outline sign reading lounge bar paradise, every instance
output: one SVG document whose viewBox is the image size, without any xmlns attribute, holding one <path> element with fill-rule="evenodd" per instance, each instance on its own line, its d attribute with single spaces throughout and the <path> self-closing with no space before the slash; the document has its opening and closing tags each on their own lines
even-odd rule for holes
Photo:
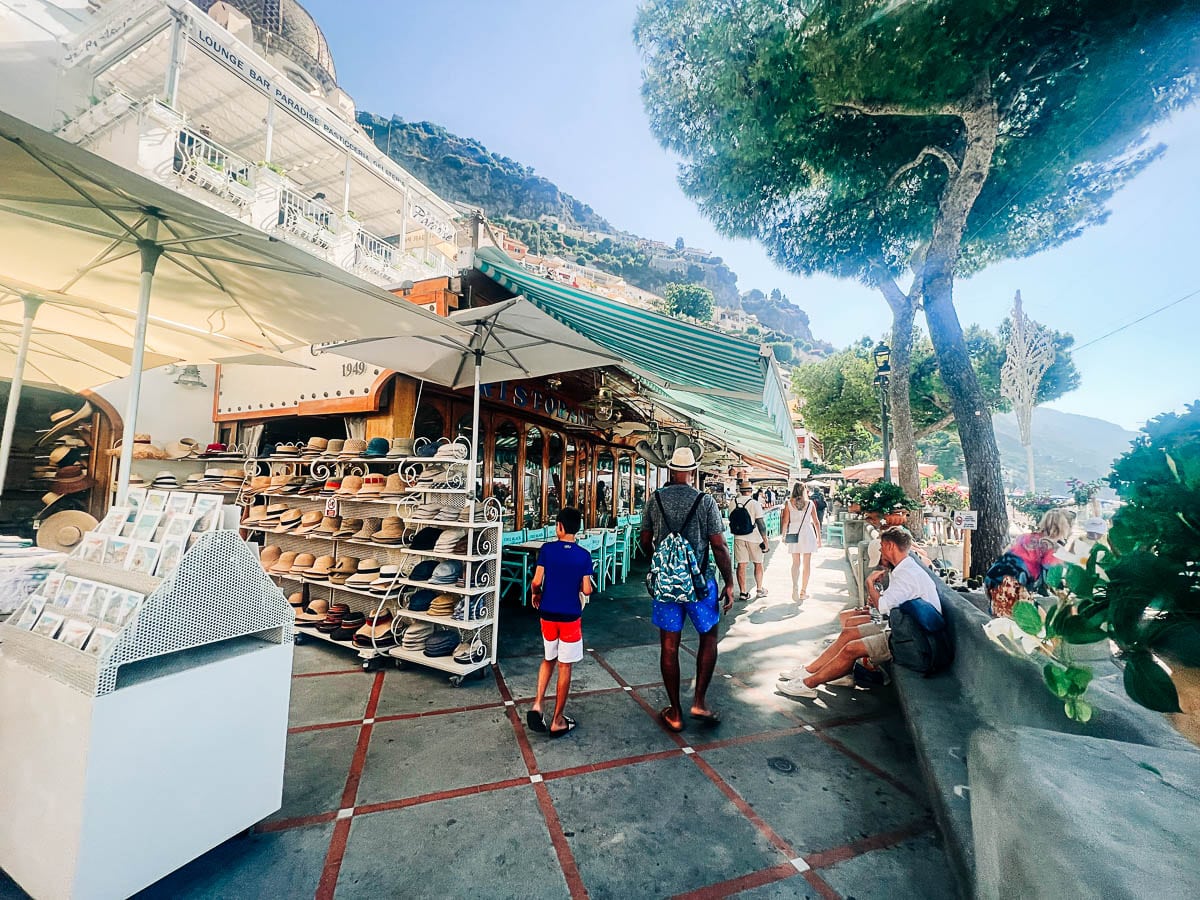
<svg viewBox="0 0 1200 900">
<path fill-rule="evenodd" d="M 409 187 L 408 183 L 377 154 L 373 154 L 360 144 L 353 133 L 340 124 L 324 117 L 296 97 L 283 85 L 274 81 L 269 73 L 258 70 L 252 62 L 231 48 L 213 30 L 189 18 L 186 25 L 188 39 L 207 54 L 266 95 L 274 97 L 276 102 L 294 115 L 320 130 L 324 136 L 402 189 Z M 452 225 L 435 216 L 414 200 L 409 215 L 422 226 L 445 241 L 454 242 L 457 234 Z"/>
</svg>

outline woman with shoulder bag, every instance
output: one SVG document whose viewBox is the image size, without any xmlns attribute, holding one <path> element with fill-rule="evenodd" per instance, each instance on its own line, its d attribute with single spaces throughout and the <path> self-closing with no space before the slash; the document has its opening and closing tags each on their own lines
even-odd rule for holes
<svg viewBox="0 0 1200 900">
<path fill-rule="evenodd" d="M 807 489 L 797 481 L 781 514 L 781 529 L 783 533 L 784 544 L 791 556 L 792 600 L 797 603 L 807 598 L 807 589 L 811 568 L 811 554 L 821 546 L 820 532 L 814 503 L 808 499 Z"/>
</svg>

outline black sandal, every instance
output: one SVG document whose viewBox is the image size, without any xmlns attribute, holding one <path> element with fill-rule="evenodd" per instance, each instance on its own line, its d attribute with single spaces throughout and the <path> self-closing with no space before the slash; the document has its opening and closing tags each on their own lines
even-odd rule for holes
<svg viewBox="0 0 1200 900">
<path fill-rule="evenodd" d="M 551 738 L 560 738 L 576 728 L 577 723 L 570 716 L 564 715 L 563 718 L 567 725 L 566 729 L 556 730 L 552 728 L 548 730 Z"/>
<path fill-rule="evenodd" d="M 534 732 L 545 733 L 549 730 L 542 713 L 534 710 L 527 711 L 526 721 L 527 727 Z"/>
</svg>

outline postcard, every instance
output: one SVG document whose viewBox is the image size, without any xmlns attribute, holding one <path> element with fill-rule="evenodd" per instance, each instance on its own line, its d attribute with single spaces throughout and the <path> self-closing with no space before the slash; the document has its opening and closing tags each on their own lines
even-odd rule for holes
<svg viewBox="0 0 1200 900">
<path fill-rule="evenodd" d="M 115 507 L 110 508 L 102 521 L 92 533 L 110 536 L 120 535 L 121 531 L 127 520 L 129 520 L 132 507 L 127 506 Z"/>
<path fill-rule="evenodd" d="M 48 572 L 38 591 L 43 597 L 52 600 L 56 597 L 62 585 L 65 578 L 65 573 L 56 570 Z"/>
<path fill-rule="evenodd" d="M 101 619 L 106 608 L 113 594 L 120 589 L 101 584 L 96 584 L 95 589 L 86 600 L 81 611 L 85 615 L 95 619 Z"/>
<path fill-rule="evenodd" d="M 165 512 L 169 498 L 170 492 L 162 490 L 148 490 L 146 494 L 145 504 L 141 507 L 139 518 L 143 515 L 155 513 L 160 514 Z"/>
<path fill-rule="evenodd" d="M 106 608 L 102 617 L 103 621 L 118 628 L 124 626 L 144 599 L 144 595 L 131 591 L 117 590 Z"/>
<path fill-rule="evenodd" d="M 150 542 L 154 540 L 163 516 L 163 513 L 144 513 L 139 516 L 130 536 L 134 541 Z"/>
<path fill-rule="evenodd" d="M 107 628 L 97 626 L 94 630 L 85 648 L 85 652 L 95 656 L 99 656 L 106 652 L 113 644 L 117 638 L 117 633 Z"/>
<path fill-rule="evenodd" d="M 168 515 L 174 515 L 188 513 L 192 510 L 195 495 L 189 492 L 179 491 L 170 492 L 165 510 Z"/>
<path fill-rule="evenodd" d="M 128 489 L 126 503 L 130 510 L 128 522 L 134 520 L 145 505 L 147 494 L 147 489 L 143 487 L 132 487 Z"/>
<path fill-rule="evenodd" d="M 159 559 L 154 574 L 159 577 L 167 577 L 176 570 L 182 557 L 186 550 L 186 537 L 168 538 L 163 541 Z"/>
<path fill-rule="evenodd" d="M 192 511 L 197 517 L 193 531 L 204 532 L 213 530 L 219 527 L 222 507 L 222 498 L 218 496 L 197 496 Z"/>
<path fill-rule="evenodd" d="M 46 599 L 35 595 L 29 599 L 19 614 L 14 617 L 12 623 L 15 627 L 30 630 L 34 623 L 46 607 Z"/>
<path fill-rule="evenodd" d="M 57 637 L 59 641 L 77 649 L 82 650 L 94 627 L 89 623 L 81 620 L 68 618 L 64 623 Z"/>
<path fill-rule="evenodd" d="M 108 537 L 104 535 L 93 532 L 84 534 L 73 553 L 73 557 L 79 560 L 96 564 L 103 564 Z"/>
<path fill-rule="evenodd" d="M 192 532 L 196 519 L 196 515 L 192 513 L 181 513 L 169 517 L 162 534 L 162 541 L 173 539 L 186 539 Z"/>
<path fill-rule="evenodd" d="M 74 595 L 79 589 L 82 583 L 80 579 L 70 576 L 64 578 L 61 588 L 52 600 L 53 605 L 57 607 L 68 607 Z"/>
<path fill-rule="evenodd" d="M 125 537 L 112 537 L 108 539 L 104 560 L 105 565 L 122 568 L 126 566 L 129 554 L 133 546 L 133 539 Z"/>
<path fill-rule="evenodd" d="M 48 637 L 54 637 L 65 619 L 64 615 L 48 610 L 44 610 L 32 629 L 33 631 Z"/>
<path fill-rule="evenodd" d="M 67 604 L 65 609 L 70 612 L 82 613 L 91 601 L 97 586 L 97 582 L 87 581 L 80 581 L 78 588 L 74 591 Z"/>
<path fill-rule="evenodd" d="M 153 575 L 161 550 L 160 545 L 147 541 L 135 541 L 126 562 L 126 570 L 146 575 Z"/>
</svg>

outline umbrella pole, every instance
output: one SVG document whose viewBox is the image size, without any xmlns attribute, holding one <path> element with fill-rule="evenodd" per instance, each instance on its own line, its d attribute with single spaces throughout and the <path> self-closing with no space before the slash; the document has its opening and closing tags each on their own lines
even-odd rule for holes
<svg viewBox="0 0 1200 900">
<path fill-rule="evenodd" d="M 158 225 L 158 218 L 150 216 L 147 228 L 148 237 L 138 241 L 141 263 L 138 310 L 132 345 L 132 358 L 130 378 L 130 392 L 126 407 L 118 475 L 117 506 L 125 505 L 127 498 L 143 370 L 145 344 L 151 291 L 156 265 L 163 248 L 156 242 Z"/>
<path fill-rule="evenodd" d="M 470 503 L 472 509 L 471 520 L 475 520 L 474 510 L 477 500 L 476 493 L 478 452 L 481 447 L 479 442 L 480 396 L 480 379 L 483 351 L 476 349 L 474 353 L 474 387 L 473 400 L 471 454 L 468 469 L 468 480 Z"/>
<path fill-rule="evenodd" d="M 20 341 L 4 417 L 3 430 L 0 440 L 0 496 L 3 493 L 12 446 L 26 360 L 31 339 L 33 321 L 43 300 L 29 296 L 23 296 L 24 314 Z"/>
</svg>

